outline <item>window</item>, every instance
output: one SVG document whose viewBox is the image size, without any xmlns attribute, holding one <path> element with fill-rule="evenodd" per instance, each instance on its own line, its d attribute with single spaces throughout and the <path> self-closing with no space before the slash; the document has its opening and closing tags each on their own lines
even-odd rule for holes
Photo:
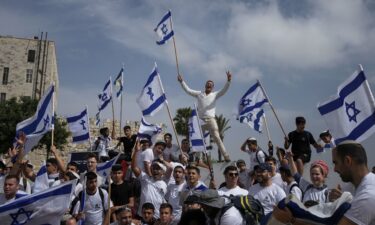
<svg viewBox="0 0 375 225">
<path fill-rule="evenodd" d="M 29 50 L 28 53 L 28 57 L 27 62 L 34 63 L 35 61 L 35 52 L 36 54 L 35 50 Z"/>
<path fill-rule="evenodd" d="M 31 69 L 27 69 L 26 72 L 26 83 L 32 83 L 33 70 Z"/>
<path fill-rule="evenodd" d="M 2 83 L 3 85 L 7 85 L 8 83 L 9 69 L 8 67 L 4 67 L 3 70 L 3 78 Z"/>
<path fill-rule="evenodd" d="M 6 93 L 1 93 L 0 96 L 0 102 L 4 102 L 6 99 Z"/>
</svg>

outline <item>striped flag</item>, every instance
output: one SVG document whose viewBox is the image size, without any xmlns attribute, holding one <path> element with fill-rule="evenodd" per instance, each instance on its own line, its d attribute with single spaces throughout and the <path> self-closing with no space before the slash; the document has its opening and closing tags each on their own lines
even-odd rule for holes
<svg viewBox="0 0 375 225">
<path fill-rule="evenodd" d="M 121 69 L 115 80 L 114 79 L 114 84 L 118 89 L 116 93 L 117 98 L 121 97 L 123 90 L 123 73 L 124 69 L 122 67 Z"/>
</svg>

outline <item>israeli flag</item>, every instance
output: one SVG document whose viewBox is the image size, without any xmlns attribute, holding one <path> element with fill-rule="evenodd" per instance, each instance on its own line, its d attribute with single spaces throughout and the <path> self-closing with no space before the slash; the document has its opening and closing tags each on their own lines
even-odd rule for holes
<svg viewBox="0 0 375 225">
<path fill-rule="evenodd" d="M 138 133 L 137 135 L 139 139 L 147 139 L 153 142 L 155 141 L 157 134 L 161 133 L 162 132 L 162 128 L 160 126 L 148 123 L 142 116 L 141 122 Z"/>
<path fill-rule="evenodd" d="M 53 129 L 54 125 L 53 99 L 54 91 L 54 85 L 51 85 L 47 90 L 44 95 L 40 100 L 38 104 L 36 112 L 33 117 L 31 117 L 17 124 L 16 129 L 16 137 L 19 137 L 21 131 L 26 135 L 26 141 L 24 145 L 24 154 L 27 154 L 32 148 L 38 144 L 40 140 L 44 135 L 44 134 Z"/>
<path fill-rule="evenodd" d="M 157 68 L 156 62 L 155 65 L 144 87 L 143 88 L 141 93 L 137 100 L 137 102 L 141 109 L 143 116 L 152 116 L 156 113 L 163 107 L 166 102 L 166 98 Z"/>
<path fill-rule="evenodd" d="M 49 182 L 48 177 L 47 170 L 45 162 L 44 161 L 36 176 L 33 188 L 33 193 L 35 193 L 43 191 L 48 189 L 49 187 Z"/>
<path fill-rule="evenodd" d="M 96 126 L 99 126 L 100 124 L 100 120 L 101 122 L 100 117 L 100 112 L 99 110 L 96 114 L 96 118 L 95 122 Z"/>
<path fill-rule="evenodd" d="M 330 97 L 327 101 L 318 104 L 318 109 L 320 113 L 324 118 L 333 137 L 335 137 L 335 143 L 338 144 L 345 140 L 353 140 L 360 142 L 364 140 L 374 133 L 375 129 L 374 125 L 375 123 L 375 106 L 374 99 L 367 80 L 363 71 L 362 67 L 360 67 L 360 71 L 357 71 L 338 87 L 337 94 Z"/>
<path fill-rule="evenodd" d="M 247 92 L 243 96 L 240 100 L 238 106 L 238 112 L 237 119 L 241 123 L 245 123 L 255 130 L 261 134 L 263 121 L 262 118 L 265 114 L 263 108 L 262 108 L 268 101 L 262 90 L 259 81 L 249 88 Z"/>
<path fill-rule="evenodd" d="M 122 67 L 114 82 L 114 85 L 119 88 L 118 89 L 116 93 L 117 98 L 121 97 L 123 90 L 123 73 L 124 69 Z"/>
<path fill-rule="evenodd" d="M 69 208 L 71 196 L 74 193 L 76 181 L 74 180 L 62 184 L 58 186 L 52 187 L 44 191 L 25 196 L 0 206 L 0 220 L 2 225 L 14 225 L 18 224 L 37 225 L 45 224 L 52 225 L 60 225 L 62 217 Z"/>
<path fill-rule="evenodd" d="M 203 138 L 202 134 L 198 119 L 199 119 L 197 115 L 196 109 L 192 109 L 191 116 L 189 119 L 188 127 L 189 133 L 189 138 L 192 152 L 204 152 L 206 149 L 204 141 L 204 136 Z"/>
<path fill-rule="evenodd" d="M 174 34 L 174 32 L 172 28 L 171 13 L 169 10 L 163 17 L 154 30 L 158 36 L 159 38 L 159 40 L 155 42 L 159 45 L 162 45 L 166 43 Z"/>
<path fill-rule="evenodd" d="M 110 160 L 106 162 L 100 163 L 97 164 L 96 172 L 97 174 L 105 179 L 110 175 L 111 169 L 113 165 L 115 165 L 120 155 L 119 153 L 117 156 Z"/>
<path fill-rule="evenodd" d="M 67 119 L 68 126 L 72 135 L 73 141 L 73 143 L 78 143 L 83 142 L 89 139 L 90 138 L 89 131 L 89 125 L 87 109 L 85 108 L 82 112 L 77 115 L 65 118 Z"/>
<path fill-rule="evenodd" d="M 106 83 L 103 89 L 102 93 L 99 94 L 98 97 L 99 102 L 98 107 L 99 111 L 101 111 L 105 109 L 108 104 L 112 99 L 112 94 L 111 77 Z"/>
</svg>

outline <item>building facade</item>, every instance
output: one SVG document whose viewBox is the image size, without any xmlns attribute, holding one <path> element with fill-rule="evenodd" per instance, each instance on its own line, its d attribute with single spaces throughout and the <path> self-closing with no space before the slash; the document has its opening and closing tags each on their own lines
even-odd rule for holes
<svg viewBox="0 0 375 225">
<path fill-rule="evenodd" d="M 55 44 L 53 41 L 47 40 L 47 34 L 43 41 L 43 32 L 40 37 L 35 37 L 32 39 L 12 37 L 10 36 L 0 36 L 0 101 L 4 101 L 14 97 L 27 96 L 34 99 L 39 99 L 50 85 L 53 81 L 55 83 L 56 91 L 56 95 L 58 92 L 58 74 L 57 65 Z"/>
</svg>

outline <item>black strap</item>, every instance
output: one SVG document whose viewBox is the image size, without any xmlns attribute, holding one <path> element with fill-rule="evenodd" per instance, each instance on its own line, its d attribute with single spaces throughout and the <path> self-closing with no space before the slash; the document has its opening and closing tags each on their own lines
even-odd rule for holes
<svg viewBox="0 0 375 225">
<path fill-rule="evenodd" d="M 289 194 L 291 194 L 292 189 L 295 187 L 299 188 L 300 189 L 298 184 L 296 183 L 292 184 L 292 185 L 289 190 Z"/>
</svg>

